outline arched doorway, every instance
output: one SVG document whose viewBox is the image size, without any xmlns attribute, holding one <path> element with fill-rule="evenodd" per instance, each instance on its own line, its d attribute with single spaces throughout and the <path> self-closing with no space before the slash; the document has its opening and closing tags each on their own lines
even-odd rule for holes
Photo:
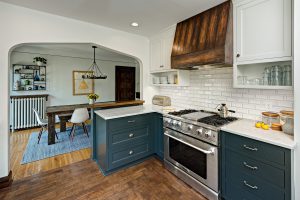
<svg viewBox="0 0 300 200">
<path fill-rule="evenodd" d="M 34 158 L 35 153 L 39 153 L 41 145 L 43 139 L 48 138 L 42 136 L 40 144 L 35 144 L 39 129 L 35 127 L 37 120 L 33 119 L 33 126 L 28 118 L 34 119 L 33 113 L 25 113 L 25 106 L 32 105 L 41 105 L 34 102 L 22 102 L 20 96 L 30 96 L 28 98 L 36 98 L 40 95 L 48 95 L 46 102 L 41 102 L 45 106 L 38 107 L 39 114 L 46 118 L 44 111 L 50 106 L 60 106 L 74 104 L 82 104 L 87 102 L 86 95 L 78 95 L 74 94 L 74 82 L 73 77 L 74 71 L 82 71 L 87 70 L 92 62 L 92 51 L 91 46 L 96 44 L 86 43 L 67 44 L 59 43 L 35 43 L 31 44 L 23 44 L 13 47 L 10 52 L 9 74 L 10 78 L 9 88 L 10 96 L 10 123 L 11 129 L 16 131 L 10 133 L 10 165 L 14 175 L 14 180 L 19 179 L 52 169 L 90 158 L 90 148 L 82 148 L 67 152 L 65 151 L 43 157 Z M 102 81 L 94 84 L 94 93 L 100 94 L 102 102 L 115 100 L 114 84 L 115 82 L 114 72 L 115 66 L 119 65 L 136 68 L 138 73 L 136 77 L 136 89 L 142 98 L 142 88 L 140 84 L 142 79 L 141 71 L 141 63 L 135 58 L 97 45 L 100 53 L 97 54 L 97 62 L 109 76 L 108 80 Z M 25 75 L 31 69 L 26 67 L 34 65 L 31 60 L 37 57 L 45 58 L 47 61 L 46 68 L 42 73 L 40 67 L 37 74 L 36 69 L 32 69 L 32 75 L 30 77 Z M 36 75 L 40 76 L 39 82 L 45 81 L 45 88 L 42 83 L 38 83 L 38 89 L 34 88 L 34 80 Z M 21 112 L 21 116 L 13 116 L 13 112 Z M 11 97 L 15 97 L 17 105 L 12 105 L 13 101 Z M 18 119 L 16 127 L 11 121 Z M 66 135 L 70 129 L 66 129 L 66 133 L 62 132 L 59 136 L 64 134 Z M 24 68 L 25 74 L 19 74 Z M 30 106 L 29 110 L 36 107 Z M 56 124 L 56 128 L 59 128 L 59 124 Z M 24 125 L 27 120 L 29 124 Z M 17 79 L 20 83 L 15 83 Z M 29 156 L 24 155 L 29 152 Z M 46 74 L 45 78 L 41 75 Z"/>
</svg>

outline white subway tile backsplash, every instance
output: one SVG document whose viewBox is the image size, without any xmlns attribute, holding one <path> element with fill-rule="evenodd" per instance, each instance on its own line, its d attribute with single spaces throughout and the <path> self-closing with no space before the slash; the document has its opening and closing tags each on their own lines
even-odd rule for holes
<svg viewBox="0 0 300 200">
<path fill-rule="evenodd" d="M 289 110 L 293 109 L 294 95 L 292 90 L 271 90 L 249 89 L 234 89 L 233 86 L 232 68 L 220 68 L 216 69 L 202 69 L 193 71 L 190 74 L 190 87 L 172 87 L 164 86 L 159 89 L 159 93 L 162 95 L 170 96 L 172 100 L 172 105 L 182 109 L 186 108 L 203 109 L 214 110 L 217 105 L 221 103 L 225 103 L 232 109 L 236 111 L 232 116 L 247 118 L 257 120 L 261 120 L 261 112 L 266 111 L 273 111 L 277 112 L 284 109 Z"/>
</svg>

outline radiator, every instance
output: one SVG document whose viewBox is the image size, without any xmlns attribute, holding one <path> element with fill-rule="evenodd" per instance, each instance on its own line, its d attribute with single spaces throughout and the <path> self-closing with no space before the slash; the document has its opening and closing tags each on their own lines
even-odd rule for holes
<svg viewBox="0 0 300 200">
<path fill-rule="evenodd" d="M 33 108 L 37 110 L 42 118 L 45 118 L 45 106 L 47 98 L 46 96 L 34 97 L 24 97 L 17 96 L 19 97 L 11 97 L 10 100 L 10 126 L 12 131 L 19 129 L 34 127 L 38 126 L 37 120 L 35 115 L 33 111 Z"/>
</svg>

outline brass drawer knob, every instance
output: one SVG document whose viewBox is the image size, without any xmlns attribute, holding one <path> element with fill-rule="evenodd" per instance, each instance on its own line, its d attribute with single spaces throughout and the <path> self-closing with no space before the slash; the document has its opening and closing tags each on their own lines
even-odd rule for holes
<svg viewBox="0 0 300 200">
<path fill-rule="evenodd" d="M 134 136 L 133 132 L 132 134 L 131 132 L 129 135 L 129 138 L 133 138 Z"/>
</svg>

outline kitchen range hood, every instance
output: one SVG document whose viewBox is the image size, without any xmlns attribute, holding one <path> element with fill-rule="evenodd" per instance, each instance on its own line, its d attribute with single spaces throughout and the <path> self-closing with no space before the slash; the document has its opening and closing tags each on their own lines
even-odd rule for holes
<svg viewBox="0 0 300 200">
<path fill-rule="evenodd" d="M 233 45 L 232 8 L 231 1 L 228 1 L 181 22 L 177 24 L 175 36 L 173 44 L 171 59 L 171 67 L 174 69 L 192 69 L 196 67 L 211 65 L 213 66 L 218 65 L 219 67 L 228 66 L 232 66 L 233 60 Z"/>
</svg>

